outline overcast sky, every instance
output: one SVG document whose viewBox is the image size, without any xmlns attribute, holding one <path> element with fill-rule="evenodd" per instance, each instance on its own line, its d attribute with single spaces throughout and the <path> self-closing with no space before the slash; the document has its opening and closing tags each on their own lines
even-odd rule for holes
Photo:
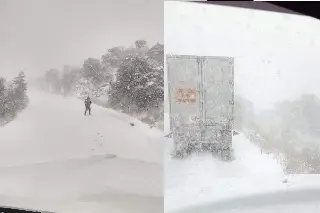
<svg viewBox="0 0 320 213">
<path fill-rule="evenodd" d="M 301 16 L 229 7 L 182 2 L 166 2 L 164 8 L 164 31 L 165 53 L 211 56 L 227 56 L 235 58 L 235 74 L 236 94 L 243 96 L 254 102 L 256 109 L 270 108 L 275 102 L 285 99 L 298 97 L 303 93 L 315 93 L 320 97 L 320 25 L 320 21 L 312 18 Z"/>
<path fill-rule="evenodd" d="M 114 46 L 128 46 L 132 44 L 138 39 L 144 39 L 148 41 L 149 46 L 153 45 L 157 42 L 163 43 L 163 0 L 141 0 L 129 1 L 105 0 L 0 0 L 0 76 L 11 77 L 16 75 L 21 69 L 25 70 L 26 74 L 30 77 L 36 76 L 51 68 L 62 68 L 63 65 L 77 65 L 81 66 L 83 61 L 89 57 L 94 57 L 99 58 L 110 48 Z"/>
</svg>

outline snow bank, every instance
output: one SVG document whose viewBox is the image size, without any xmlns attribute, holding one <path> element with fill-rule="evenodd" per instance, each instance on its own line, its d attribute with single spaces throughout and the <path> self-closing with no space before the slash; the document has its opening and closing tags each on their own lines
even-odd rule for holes
<svg viewBox="0 0 320 213">
<path fill-rule="evenodd" d="M 263 153 L 259 147 L 255 145 L 248 139 L 242 134 L 234 137 L 233 143 L 234 155 L 236 160 L 239 164 L 244 166 L 248 176 L 255 175 L 259 175 L 263 174 L 270 175 L 277 174 L 284 175 L 283 167 L 281 164 L 273 154 L 269 154 Z"/>
<path fill-rule="evenodd" d="M 273 175 L 279 177 L 283 177 L 284 173 L 280 164 L 270 156 L 260 153 L 259 149 L 252 144 L 241 135 L 234 137 L 233 147 L 235 159 L 230 162 L 224 162 L 215 158 L 209 153 L 197 153 L 183 160 L 176 159 L 172 159 L 170 155 L 173 147 L 173 143 L 171 139 L 166 139 L 166 176 L 167 180 L 166 185 L 167 188 L 174 188 L 178 186 L 185 187 L 189 187 L 190 185 L 199 186 L 202 184 L 212 184 L 212 179 L 217 178 L 250 177 L 268 175 Z"/>
<path fill-rule="evenodd" d="M 271 191 L 283 187 L 282 181 L 285 177 L 282 166 L 272 155 L 263 154 L 258 147 L 251 143 L 244 135 L 241 134 L 233 137 L 234 160 L 230 162 L 223 162 L 215 158 L 209 153 L 197 153 L 183 160 L 176 159 L 172 159 L 170 155 L 173 147 L 173 141 L 170 139 L 166 139 L 165 160 L 165 178 L 166 182 L 165 191 L 165 207 L 166 211 L 170 211 L 188 205 L 219 199 L 223 199 L 232 196 L 241 196 L 247 193 L 254 193 L 269 190 Z M 169 117 L 167 114 L 164 118 L 168 121 Z M 167 131 L 169 130 L 167 122 L 165 126 Z M 263 183 L 268 179 L 269 183 Z"/>
</svg>

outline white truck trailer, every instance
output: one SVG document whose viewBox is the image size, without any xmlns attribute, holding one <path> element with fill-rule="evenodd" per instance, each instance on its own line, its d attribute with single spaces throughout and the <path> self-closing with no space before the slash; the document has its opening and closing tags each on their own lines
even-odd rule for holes
<svg viewBox="0 0 320 213">
<path fill-rule="evenodd" d="M 231 155 L 234 115 L 234 62 L 233 58 L 225 57 L 210 57 L 179 55 L 166 55 L 166 66 L 168 77 L 169 106 L 170 122 L 170 128 L 174 144 L 174 151 L 173 155 L 176 157 L 184 157 L 190 154 L 194 151 L 210 151 L 214 154 L 219 156 L 223 159 L 230 159 Z"/>
</svg>

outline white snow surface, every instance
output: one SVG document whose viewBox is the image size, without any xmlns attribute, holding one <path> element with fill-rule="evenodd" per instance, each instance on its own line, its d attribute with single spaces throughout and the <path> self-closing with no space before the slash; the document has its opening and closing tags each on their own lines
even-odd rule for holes
<svg viewBox="0 0 320 213">
<path fill-rule="evenodd" d="M 234 137 L 233 141 L 235 158 L 232 162 L 222 162 L 205 153 L 195 154 L 185 160 L 176 160 L 169 157 L 172 146 L 172 139 L 167 139 L 166 143 L 165 184 L 165 211 L 170 213 L 190 207 L 194 205 L 199 205 L 223 201 L 234 198 L 242 198 L 246 196 L 282 192 L 288 190 L 310 189 L 311 190 L 320 189 L 320 175 L 285 175 L 281 166 L 272 155 L 262 154 L 259 149 L 243 136 L 239 135 Z M 272 210 L 279 210 L 275 208 Z"/>
<path fill-rule="evenodd" d="M 127 115 L 92 105 L 92 116 L 84 116 L 84 105 L 81 100 L 63 97 L 37 91 L 29 91 L 30 105 L 16 119 L 0 129 L 0 206 L 9 206 L 58 212 L 79 212 L 103 213 L 107 212 L 120 213 L 138 213 L 163 212 L 163 132 L 149 126 Z M 116 155 L 116 158 L 106 158 L 106 154 Z M 131 126 L 129 122 L 133 122 L 136 126 Z"/>
<path fill-rule="evenodd" d="M 260 149 L 246 138 L 243 134 L 241 134 L 233 137 L 234 160 L 230 162 L 224 162 L 215 158 L 209 153 L 195 153 L 191 156 L 183 160 L 174 159 L 170 156 L 173 146 L 173 141 L 170 139 L 166 139 L 165 170 L 166 185 L 165 186 L 165 208 L 168 212 L 190 205 L 218 199 L 222 199 L 237 195 L 241 196 L 247 193 L 260 192 L 267 190 L 274 190 L 283 185 L 282 181 L 286 178 L 280 163 L 272 154 L 263 154 Z M 169 117 L 166 113 L 165 118 L 165 133 L 169 133 L 168 121 Z M 264 184 L 267 176 L 268 183 Z"/>
<path fill-rule="evenodd" d="M 254 144 L 242 134 L 233 137 L 234 160 L 230 162 L 223 162 L 214 158 L 210 153 L 196 153 L 184 160 L 174 159 L 170 156 L 173 146 L 173 140 L 166 138 L 165 161 L 165 208 L 165 212 L 172 213 L 177 212 L 181 212 L 195 205 L 207 205 L 226 201 L 233 199 L 243 198 L 247 196 L 263 195 L 269 193 L 278 193 L 281 200 L 281 192 L 300 190 L 311 190 L 310 193 L 314 190 L 320 190 L 320 175 L 285 175 L 281 164 L 277 158 L 271 154 L 262 153 L 260 148 Z M 165 121 L 164 126 L 165 134 L 170 133 L 169 120 L 169 114 L 165 113 L 164 117 Z M 283 212 L 282 206 L 275 202 L 275 206 L 271 206 L 272 212 Z M 245 212 L 250 209 L 248 204 L 248 209 L 236 209 L 233 211 L 227 209 L 222 212 Z M 291 205 L 292 212 L 298 212 L 302 209 Z M 307 209 L 315 206 L 311 204 L 300 204 Z M 271 209 L 265 206 L 265 209 L 260 209 L 256 212 L 266 212 Z M 320 198 L 316 203 L 316 208 L 320 203 Z M 210 209 L 206 212 L 214 212 L 214 209 Z M 271 202 L 266 200 L 266 203 Z"/>
</svg>

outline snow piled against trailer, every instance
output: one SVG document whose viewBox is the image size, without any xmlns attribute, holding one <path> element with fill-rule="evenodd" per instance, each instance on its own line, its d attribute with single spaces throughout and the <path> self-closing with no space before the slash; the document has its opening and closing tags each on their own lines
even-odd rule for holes
<svg viewBox="0 0 320 213">
<path fill-rule="evenodd" d="M 166 139 L 166 155 L 165 160 L 166 164 L 167 186 L 174 186 L 183 182 L 190 181 L 203 182 L 199 180 L 209 181 L 213 178 L 238 177 L 246 177 L 266 175 L 277 175 L 284 176 L 283 168 L 278 160 L 271 154 L 262 153 L 261 150 L 241 134 L 237 136 L 234 136 L 233 143 L 234 160 L 227 162 L 222 161 L 214 157 L 209 153 L 195 153 L 184 160 L 171 158 L 171 153 L 173 149 L 173 143 L 172 139 Z M 181 177 L 182 181 L 179 180 Z"/>
<path fill-rule="evenodd" d="M 273 178 L 281 184 L 286 177 L 283 171 L 283 168 L 278 160 L 271 154 L 264 154 L 261 150 L 242 134 L 233 137 L 234 160 L 230 162 L 224 162 L 215 158 L 209 153 L 195 153 L 184 160 L 171 158 L 171 154 L 173 147 L 173 142 L 171 138 L 166 138 L 165 161 L 165 184 L 166 182 L 165 197 L 166 209 L 170 209 L 179 205 L 179 200 L 182 203 L 189 203 L 188 198 L 190 198 L 190 202 L 195 196 L 199 198 L 211 191 L 215 191 L 220 187 L 229 187 L 227 180 L 242 179 L 259 179 L 267 176 Z M 165 133 L 169 133 L 169 118 L 168 114 L 165 114 Z"/>
<path fill-rule="evenodd" d="M 230 162 L 223 162 L 215 158 L 209 153 L 196 153 L 189 157 L 183 160 L 173 159 L 170 155 L 173 149 L 173 143 L 172 139 L 166 139 L 166 160 L 169 170 L 169 174 L 178 170 L 181 170 L 184 164 L 186 165 L 186 175 L 193 174 L 192 169 L 198 169 L 194 174 L 201 175 L 202 173 L 197 171 L 203 169 L 203 175 L 209 175 L 213 177 L 238 176 L 247 176 L 269 174 L 284 174 L 282 166 L 278 158 L 277 158 L 272 154 L 263 153 L 259 147 L 254 144 L 243 134 L 238 135 L 233 137 L 233 146 L 232 144 L 234 160 Z M 164 113 L 164 130 L 166 135 L 170 132 L 169 121 L 169 113 Z M 227 171 L 231 169 L 231 172 Z"/>
</svg>

